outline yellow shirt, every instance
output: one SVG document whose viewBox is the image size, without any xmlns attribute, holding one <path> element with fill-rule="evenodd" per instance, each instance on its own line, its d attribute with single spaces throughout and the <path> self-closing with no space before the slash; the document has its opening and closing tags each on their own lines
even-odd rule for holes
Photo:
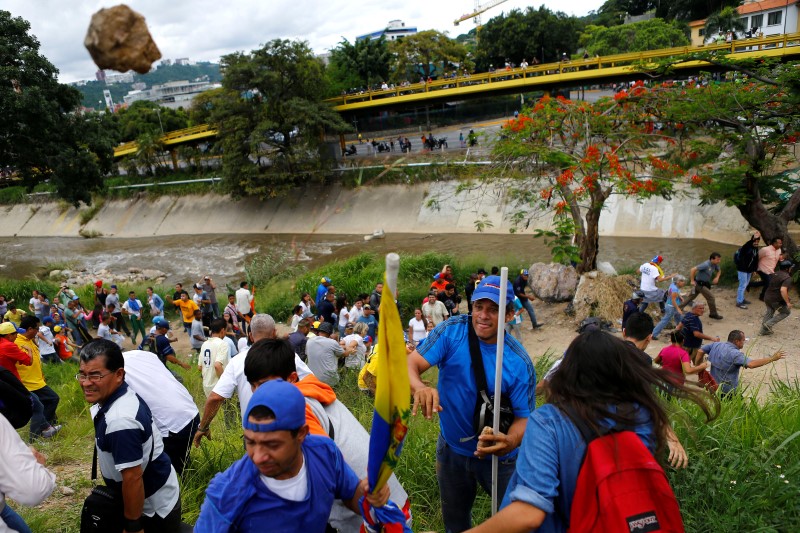
<svg viewBox="0 0 800 533">
<path fill-rule="evenodd" d="M 23 317 L 27 314 L 23 311 L 17 308 L 16 312 L 9 311 L 8 310 L 4 316 L 7 321 L 13 322 L 18 328 L 20 323 L 22 317 Z"/>
<path fill-rule="evenodd" d="M 379 345 L 375 344 L 372 354 L 368 362 L 364 365 L 359 373 L 357 383 L 360 390 L 369 390 L 369 387 L 364 380 L 364 376 L 368 372 L 374 376 L 377 376 L 378 357 L 378 351 Z"/>
<path fill-rule="evenodd" d="M 175 305 L 180 308 L 182 314 L 183 322 L 190 323 L 194 321 L 194 312 L 199 309 L 196 303 L 192 300 L 188 300 L 184 302 L 183 300 L 173 301 Z"/>
<path fill-rule="evenodd" d="M 28 366 L 18 364 L 16 365 L 22 384 L 31 392 L 38 390 L 46 386 L 46 383 L 42 372 L 40 351 L 35 341 L 30 340 L 20 334 L 16 338 L 15 342 L 19 348 L 31 354 L 32 364 Z"/>
</svg>

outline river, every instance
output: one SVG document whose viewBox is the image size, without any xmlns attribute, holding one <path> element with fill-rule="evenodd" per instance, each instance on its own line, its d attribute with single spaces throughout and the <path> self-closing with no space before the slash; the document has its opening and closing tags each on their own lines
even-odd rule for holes
<svg viewBox="0 0 800 533">
<path fill-rule="evenodd" d="M 385 239 L 365 242 L 362 235 L 300 235 L 272 234 L 240 236 L 232 235 L 193 235 L 144 238 L 0 238 L 0 278 L 23 278 L 35 272 L 41 272 L 46 265 L 68 263 L 74 268 L 86 268 L 92 272 L 105 269 L 115 273 L 127 272 L 129 267 L 157 269 L 167 273 L 166 283 L 191 281 L 208 273 L 219 282 L 235 282 L 240 279 L 246 263 L 259 252 L 277 249 L 291 251 L 295 258 L 312 268 L 362 252 L 382 254 L 392 251 L 404 253 L 444 252 L 458 257 L 477 256 L 485 259 L 487 271 L 491 266 L 517 265 L 549 260 L 549 251 L 540 240 L 529 235 L 462 233 L 458 234 L 387 234 Z M 706 259 L 713 250 L 730 257 L 737 246 L 696 239 L 601 237 L 600 242 L 600 260 L 609 262 L 617 268 L 638 265 L 659 254 L 665 257 L 663 265 L 665 271 L 688 274 L 691 267 Z"/>
</svg>

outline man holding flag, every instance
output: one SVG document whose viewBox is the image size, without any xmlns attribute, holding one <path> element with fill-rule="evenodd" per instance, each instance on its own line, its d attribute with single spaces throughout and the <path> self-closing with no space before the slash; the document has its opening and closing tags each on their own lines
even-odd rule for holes
<svg viewBox="0 0 800 533">
<path fill-rule="evenodd" d="M 499 456 L 498 495 L 501 500 L 515 468 L 518 448 L 524 434 L 527 418 L 534 407 L 536 378 L 534 367 L 526 351 L 518 341 L 506 333 L 504 337 L 502 371 L 502 395 L 509 400 L 513 411 L 513 420 L 507 433 L 483 434 L 474 425 L 475 406 L 479 399 L 477 382 L 473 368 L 469 342 L 470 328 L 474 330 L 486 376 L 495 376 L 498 328 L 513 317 L 514 288 L 507 281 L 505 317 L 499 317 L 500 289 L 500 276 L 489 276 L 480 282 L 472 295 L 473 314 L 456 316 L 437 326 L 422 345 L 407 358 L 411 390 L 414 394 L 413 415 L 421 408 L 427 420 L 438 412 L 440 424 L 436 470 L 441 494 L 443 517 L 447 533 L 457 533 L 471 528 L 471 512 L 478 484 L 491 495 L 491 462 L 487 458 L 493 455 Z M 426 385 L 419 376 L 433 366 L 439 367 L 438 390 Z M 489 394 L 494 395 L 494 382 L 490 379 L 487 384 Z"/>
</svg>

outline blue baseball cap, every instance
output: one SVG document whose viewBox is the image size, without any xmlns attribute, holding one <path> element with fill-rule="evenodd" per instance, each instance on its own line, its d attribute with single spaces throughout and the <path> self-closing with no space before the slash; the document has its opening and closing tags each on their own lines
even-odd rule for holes
<svg viewBox="0 0 800 533">
<path fill-rule="evenodd" d="M 522 269 L 520 272 L 521 275 L 527 276 L 529 275 L 529 271 L 526 269 Z"/>
<path fill-rule="evenodd" d="M 170 325 L 168 321 L 163 318 L 159 317 L 155 317 L 153 320 L 153 324 L 158 328 L 163 328 L 170 329 Z"/>
<path fill-rule="evenodd" d="M 43 324 L 52 323 L 54 322 L 52 317 L 48 316 L 45 316 L 42 320 L 42 322 Z"/>
<path fill-rule="evenodd" d="M 258 432 L 269 432 L 285 430 L 294 431 L 306 425 L 305 400 L 301 392 L 296 386 L 281 379 L 268 381 L 259 386 L 254 393 L 243 416 L 243 428 Z M 249 421 L 250 412 L 257 406 L 262 406 L 271 410 L 276 418 L 270 423 L 257 423 Z"/>
<path fill-rule="evenodd" d="M 17 331 L 18 334 L 24 334 L 28 331 L 24 328 L 18 327 L 16 331 Z"/>
<path fill-rule="evenodd" d="M 471 301 L 475 302 L 481 299 L 488 299 L 499 305 L 500 293 L 500 276 L 489 276 L 484 278 L 473 293 Z M 506 306 L 512 303 L 515 297 L 512 284 L 507 280 Z"/>
</svg>

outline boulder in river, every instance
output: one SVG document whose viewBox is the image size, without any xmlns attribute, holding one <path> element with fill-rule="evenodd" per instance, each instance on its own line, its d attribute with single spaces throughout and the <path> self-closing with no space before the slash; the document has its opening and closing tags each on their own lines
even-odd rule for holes
<svg viewBox="0 0 800 533">
<path fill-rule="evenodd" d="M 573 267 L 561 264 L 552 263 L 548 264 L 540 263 L 535 263 L 529 267 L 529 277 L 528 282 L 535 296 L 540 299 L 547 302 L 562 302 L 571 301 L 574 295 L 578 282 L 578 277 L 577 273 Z"/>
</svg>

